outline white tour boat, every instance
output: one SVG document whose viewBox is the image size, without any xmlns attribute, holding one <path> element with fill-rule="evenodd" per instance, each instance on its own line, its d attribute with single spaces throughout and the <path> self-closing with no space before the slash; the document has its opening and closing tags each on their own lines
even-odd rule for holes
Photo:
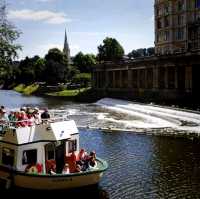
<svg viewBox="0 0 200 199">
<path fill-rule="evenodd" d="M 63 117 L 61 118 L 52 118 L 47 122 L 35 125 L 23 127 L 15 127 L 15 125 L 8 123 L 0 126 L 1 139 L 0 140 L 0 186 L 3 186 L 8 189 L 14 187 L 43 190 L 50 190 L 74 188 L 91 185 L 98 184 L 104 172 L 108 167 L 107 162 L 99 158 L 96 158 L 96 167 L 81 172 L 62 174 L 61 170 L 64 165 L 66 160 L 65 157 L 70 155 L 73 151 L 77 154 L 79 151 L 79 133 L 76 125 L 74 121 Z M 47 162 L 54 159 L 56 166 L 56 175 L 49 174 Z M 28 170 L 26 169 L 30 164 L 32 165 Z"/>
</svg>

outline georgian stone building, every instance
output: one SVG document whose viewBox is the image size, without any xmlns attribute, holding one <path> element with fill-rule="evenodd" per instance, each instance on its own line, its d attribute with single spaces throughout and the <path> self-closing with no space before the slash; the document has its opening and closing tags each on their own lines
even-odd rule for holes
<svg viewBox="0 0 200 199">
<path fill-rule="evenodd" d="M 144 57 L 133 60 L 116 63 L 110 62 L 111 63 L 105 62 L 96 66 L 93 72 L 93 88 L 97 90 L 97 92 L 105 96 L 111 96 L 132 99 L 139 99 L 160 100 L 164 101 L 171 100 L 183 100 L 190 101 L 199 100 L 200 86 L 200 22 L 199 18 L 200 14 L 200 0 L 155 0 L 155 43 L 156 55 L 152 57 Z"/>
<path fill-rule="evenodd" d="M 200 44 L 199 40 L 200 34 L 200 30 L 199 26 L 200 20 L 200 0 L 155 0 L 155 10 L 154 8 L 155 15 L 155 41 L 156 53 L 160 55 L 165 54 L 171 54 L 183 52 L 192 51 L 200 49 Z"/>
</svg>

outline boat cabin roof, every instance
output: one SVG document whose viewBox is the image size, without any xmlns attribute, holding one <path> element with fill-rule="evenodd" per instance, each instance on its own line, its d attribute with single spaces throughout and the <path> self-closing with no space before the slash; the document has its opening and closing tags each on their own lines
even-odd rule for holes
<svg viewBox="0 0 200 199">
<path fill-rule="evenodd" d="M 66 121 L 52 121 L 48 123 L 42 124 L 23 127 L 14 127 L 11 125 L 1 125 L 1 127 L 0 132 L 1 130 L 3 135 L 0 141 L 0 142 L 4 142 L 17 145 L 27 144 L 30 143 L 44 141 L 50 142 L 62 140 L 70 139 L 72 134 L 77 134 L 78 130 L 74 120 L 70 120 Z"/>
</svg>

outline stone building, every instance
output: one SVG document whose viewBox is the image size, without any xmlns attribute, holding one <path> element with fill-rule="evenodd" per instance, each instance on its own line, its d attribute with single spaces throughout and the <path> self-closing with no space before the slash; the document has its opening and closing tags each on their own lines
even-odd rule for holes
<svg viewBox="0 0 200 199">
<path fill-rule="evenodd" d="M 200 49 L 200 22 L 199 18 L 200 14 L 200 0 L 155 0 L 155 41 L 156 55 L 151 57 L 143 57 L 132 60 L 122 61 L 117 63 L 111 62 L 106 62 L 99 64 L 94 68 L 92 77 L 93 79 L 93 88 L 102 96 L 107 96 L 131 99 L 141 99 L 165 101 L 179 101 L 198 102 L 200 99 Z"/>
<path fill-rule="evenodd" d="M 155 46 L 156 54 L 160 55 L 165 54 L 172 54 L 176 53 L 192 51 L 200 49 L 200 41 L 199 43 L 200 31 L 199 25 L 200 21 L 200 0 L 155 0 L 155 7 L 154 11 L 155 19 Z"/>
</svg>

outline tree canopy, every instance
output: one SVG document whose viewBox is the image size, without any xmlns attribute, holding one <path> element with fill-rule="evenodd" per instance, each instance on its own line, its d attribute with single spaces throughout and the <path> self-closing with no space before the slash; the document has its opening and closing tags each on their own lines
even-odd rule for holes
<svg viewBox="0 0 200 199">
<path fill-rule="evenodd" d="M 103 45 L 102 43 L 99 47 L 98 45 L 98 60 L 101 61 L 117 61 L 123 58 L 124 54 L 124 50 L 122 46 L 120 44 L 116 39 L 107 37 L 103 41 Z"/>
<path fill-rule="evenodd" d="M 132 59 L 138 58 L 141 57 L 151 56 L 155 54 L 155 49 L 154 47 L 150 47 L 148 48 L 141 48 L 134 50 L 131 51 L 128 55 L 129 58 Z"/>
<path fill-rule="evenodd" d="M 47 78 L 46 77 L 46 82 L 52 83 L 65 82 L 67 78 L 69 66 L 68 65 L 68 61 L 66 60 L 66 56 L 64 56 L 63 52 L 56 48 L 52 48 L 54 49 L 50 49 L 45 57 L 46 63 L 46 68 L 45 75 Z"/>
<path fill-rule="evenodd" d="M 81 73 L 87 73 L 91 72 L 92 68 L 96 63 L 96 59 L 95 55 L 91 54 L 85 54 L 85 55 L 81 52 L 80 52 L 74 57 L 73 62 L 74 64 Z"/>
<path fill-rule="evenodd" d="M 21 49 L 21 46 L 17 44 L 13 43 L 19 38 L 21 32 L 17 31 L 17 30 L 14 25 L 11 24 L 7 19 L 6 9 L 6 5 L 4 2 L 0 2 L 0 84 L 5 84 L 5 82 L 9 84 L 11 82 L 12 82 L 15 76 L 13 75 L 14 71 L 13 67 L 11 67 L 13 59 L 17 57 L 17 51 Z"/>
<path fill-rule="evenodd" d="M 20 32 L 16 29 L 14 25 L 13 25 L 7 20 L 6 11 L 6 6 L 5 4 L 1 4 L 0 7 L 0 67 L 5 67 L 9 65 L 12 61 L 13 59 L 17 57 L 17 50 L 21 49 L 21 46 L 17 44 L 14 44 L 14 41 L 19 38 L 20 34 Z"/>
</svg>

